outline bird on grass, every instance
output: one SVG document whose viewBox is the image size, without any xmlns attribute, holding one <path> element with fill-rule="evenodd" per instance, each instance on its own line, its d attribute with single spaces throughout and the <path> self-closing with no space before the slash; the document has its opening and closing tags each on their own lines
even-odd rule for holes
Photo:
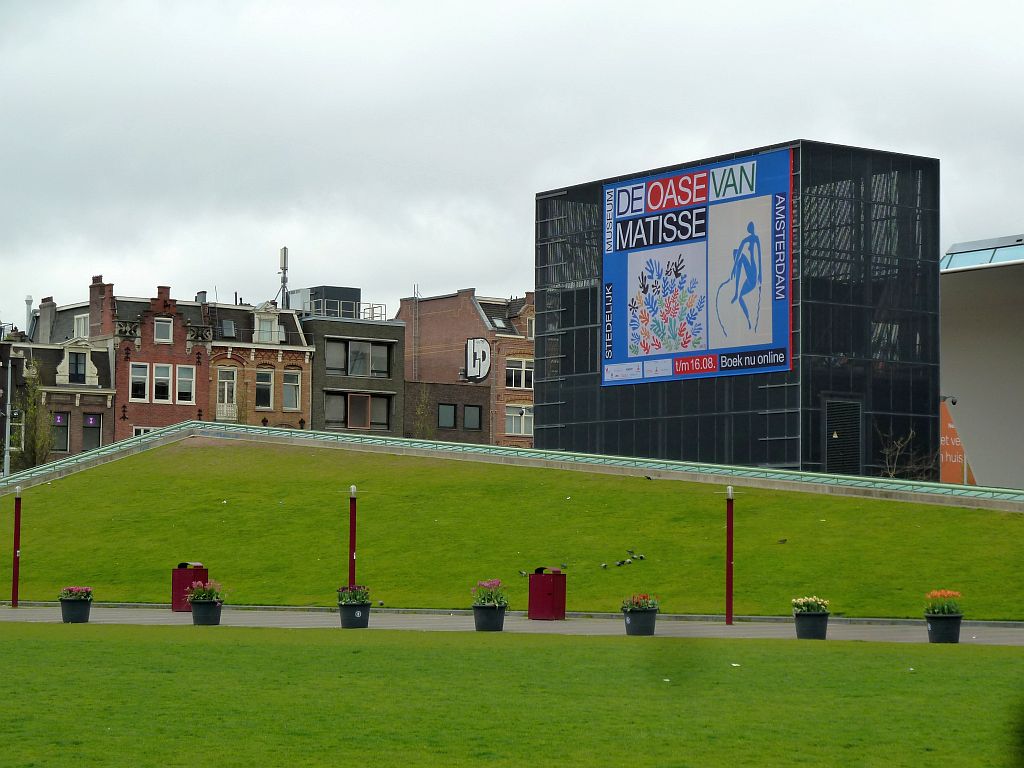
<svg viewBox="0 0 1024 768">
<path fill-rule="evenodd" d="M 600 566 L 601 568 L 605 569 L 607 568 L 607 564 L 606 562 L 602 562 Z"/>
<path fill-rule="evenodd" d="M 628 558 L 623 562 L 628 565 L 633 563 L 633 562 L 632 558 Z"/>
<path fill-rule="evenodd" d="M 561 563 L 560 565 L 561 569 L 565 570 L 568 568 L 568 564 L 564 563 Z"/>
<path fill-rule="evenodd" d="M 627 549 L 626 551 L 629 556 L 632 557 L 634 554 L 634 550 L 630 549 Z"/>
<path fill-rule="evenodd" d="M 619 566 L 620 566 L 624 565 L 625 561 L 623 560 L 618 560 L 616 563 L 617 568 Z"/>
<path fill-rule="evenodd" d="M 528 573 L 526 571 L 520 570 L 519 573 L 520 576 L 524 577 L 528 576 Z"/>
<path fill-rule="evenodd" d="M 782 538 L 777 541 L 777 543 L 782 544 L 786 543 L 789 540 L 786 538 Z"/>
<path fill-rule="evenodd" d="M 646 559 L 644 555 L 642 554 L 637 554 L 634 559 L 640 560 L 644 560 Z"/>
</svg>

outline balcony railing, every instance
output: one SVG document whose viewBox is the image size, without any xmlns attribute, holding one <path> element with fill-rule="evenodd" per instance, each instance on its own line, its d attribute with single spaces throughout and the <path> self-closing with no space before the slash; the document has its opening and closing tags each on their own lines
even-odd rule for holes
<svg viewBox="0 0 1024 768">
<path fill-rule="evenodd" d="M 387 319 L 386 305 L 373 303 L 341 300 L 321 299 L 316 299 L 309 302 L 305 302 L 300 310 L 302 314 L 320 317 L 371 320 L 382 321 Z"/>
<path fill-rule="evenodd" d="M 215 417 L 218 422 L 236 422 L 238 417 L 237 404 L 232 404 L 218 403 L 216 406 L 216 410 Z"/>
</svg>

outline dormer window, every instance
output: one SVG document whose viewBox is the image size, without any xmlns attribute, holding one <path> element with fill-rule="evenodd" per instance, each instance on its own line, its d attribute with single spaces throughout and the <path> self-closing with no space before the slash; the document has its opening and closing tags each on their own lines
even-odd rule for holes
<svg viewBox="0 0 1024 768">
<path fill-rule="evenodd" d="M 73 338 L 88 338 L 89 334 L 89 314 L 74 315 L 74 323 Z"/>
<path fill-rule="evenodd" d="M 71 384 L 86 384 L 86 353 L 82 352 L 68 352 L 68 382 Z"/>
<path fill-rule="evenodd" d="M 160 344 L 169 344 L 173 342 L 173 320 L 170 318 L 156 318 L 154 321 L 154 342 Z"/>
<path fill-rule="evenodd" d="M 505 321 L 501 318 L 495 317 L 492 321 L 496 329 L 503 330 L 507 329 L 507 325 Z"/>
<path fill-rule="evenodd" d="M 272 317 L 258 317 L 256 320 L 256 337 L 255 341 L 258 343 L 272 343 L 276 341 L 276 331 L 277 327 L 276 318 Z"/>
</svg>

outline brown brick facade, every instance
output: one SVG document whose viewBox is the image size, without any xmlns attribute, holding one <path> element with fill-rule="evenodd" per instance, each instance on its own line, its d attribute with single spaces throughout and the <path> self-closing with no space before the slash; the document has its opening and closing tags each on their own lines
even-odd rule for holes
<svg viewBox="0 0 1024 768">
<path fill-rule="evenodd" d="M 424 298 L 403 298 L 396 318 L 406 323 L 406 369 L 407 387 L 413 382 L 467 386 L 465 354 L 467 339 L 486 338 L 491 350 L 491 369 L 485 380 L 469 386 L 488 389 L 486 422 L 490 425 L 489 443 L 497 445 L 523 447 L 533 447 L 532 427 L 523 427 L 532 423 L 533 394 L 532 373 L 534 342 L 530 335 L 535 315 L 534 294 L 528 291 L 525 298 L 507 300 L 478 298 L 474 289 L 463 289 L 454 294 Z M 506 371 L 509 359 L 529 361 L 530 379 L 528 387 L 524 370 L 520 387 L 506 387 Z M 514 409 L 513 422 L 530 434 L 506 434 L 506 417 L 509 406 Z M 414 402 L 407 405 L 407 414 L 415 410 Z M 429 400 L 436 407 L 437 401 L 432 391 Z M 413 427 L 407 426 L 406 434 L 413 435 Z M 462 388 L 451 393 L 470 391 Z M 498 331 L 498 322 L 505 327 Z"/>
<path fill-rule="evenodd" d="M 220 419 L 245 424 L 299 429 L 310 428 L 310 392 L 312 387 L 309 354 L 293 350 L 278 350 L 252 347 L 222 346 L 214 344 L 209 369 L 209 393 L 206 408 L 207 420 Z M 233 419 L 222 419 L 218 414 L 218 372 L 222 369 L 235 369 L 237 417 Z M 299 374 L 298 408 L 285 410 L 285 373 Z M 257 372 L 270 373 L 270 407 L 257 405 Z"/>
<path fill-rule="evenodd" d="M 206 345 L 190 341 L 190 325 L 178 310 L 176 300 L 170 297 L 170 288 L 161 285 L 156 298 L 151 299 L 149 309 L 140 314 L 137 322 L 124 321 L 118 324 L 115 352 L 115 387 L 117 391 L 117 406 L 115 410 L 115 440 L 131 437 L 135 428 L 157 428 L 188 420 L 205 418 L 201 414 L 209 400 L 209 351 Z M 179 377 L 185 378 L 191 370 L 193 378 L 193 396 L 191 402 L 179 398 Z M 157 366 L 170 366 L 170 396 L 162 399 L 164 382 L 157 377 Z M 171 327 L 171 338 L 169 342 L 156 341 L 156 325 L 168 320 Z M 133 392 L 132 364 L 146 367 L 145 391 L 141 392 L 143 382 L 137 378 Z"/>
</svg>

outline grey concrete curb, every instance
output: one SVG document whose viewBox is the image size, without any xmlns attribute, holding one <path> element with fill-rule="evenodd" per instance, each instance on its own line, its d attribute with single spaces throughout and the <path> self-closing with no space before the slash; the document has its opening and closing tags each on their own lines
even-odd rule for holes
<svg viewBox="0 0 1024 768">
<path fill-rule="evenodd" d="M 828 622 L 838 624 L 870 626 L 920 626 L 925 618 L 849 617 L 830 615 Z M 336 611 L 336 607 L 320 606 L 242 605 L 224 604 L 224 610 L 241 611 L 332 613 Z M 472 616 L 472 609 L 402 608 L 381 607 L 373 605 L 373 612 L 383 614 L 437 616 Z M 659 613 L 658 621 L 700 622 L 705 623 L 725 623 L 724 614 L 675 614 Z M 965 620 L 961 621 L 963 627 L 980 627 L 1014 629 L 1024 629 L 1024 621 L 980 620 Z M 94 601 L 94 607 L 128 609 L 161 609 L 170 610 L 170 603 L 122 603 Z M 735 615 L 733 621 L 741 623 L 765 623 L 770 624 L 793 623 L 793 616 L 775 616 Z M 622 617 L 620 612 L 567 612 L 566 619 L 616 619 Z M 20 600 L 18 605 L 28 607 L 59 607 L 59 601 L 28 601 Z M 508 616 L 527 617 L 527 611 L 507 611 Z M 11 607 L 11 600 L 2 600 L 0 606 Z"/>
</svg>

